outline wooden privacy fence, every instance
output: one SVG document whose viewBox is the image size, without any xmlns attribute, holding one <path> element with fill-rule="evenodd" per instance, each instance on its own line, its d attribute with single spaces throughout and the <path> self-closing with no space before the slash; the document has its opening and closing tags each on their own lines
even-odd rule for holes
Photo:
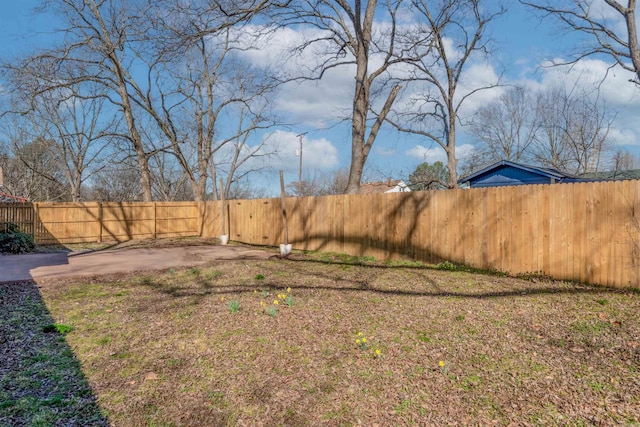
<svg viewBox="0 0 640 427">
<path fill-rule="evenodd" d="M 18 226 L 23 232 L 31 234 L 35 234 L 35 230 L 34 226 L 37 226 L 34 213 L 33 205 L 29 203 L 0 203 L 0 232 L 4 231 L 3 224 L 12 223 Z"/>
<path fill-rule="evenodd" d="M 640 181 L 626 181 L 504 187 L 402 193 L 294 198 L 286 198 L 289 239 L 295 249 L 330 251 L 388 259 L 406 258 L 428 262 L 450 261 L 485 269 L 494 269 L 514 274 L 536 273 L 553 277 L 618 287 L 640 287 Z M 193 235 L 211 237 L 221 235 L 220 202 L 152 203 L 34 203 L 32 215 L 15 206 L 9 215 L 5 205 L 0 205 L 0 222 L 12 214 L 27 233 L 34 229 L 38 243 L 106 241 Z M 227 230 L 232 240 L 252 244 L 275 246 L 284 242 L 280 201 L 276 199 L 230 200 L 226 207 Z"/>
<path fill-rule="evenodd" d="M 34 235 L 37 243 L 41 244 L 116 241 L 123 241 L 135 239 L 202 235 L 202 221 L 205 217 L 202 212 L 204 205 L 192 202 L 134 203 L 91 203 L 45 203 L 23 204 L 0 204 L 0 222 L 14 222 L 24 231 Z"/>
<path fill-rule="evenodd" d="M 640 287 L 640 181 L 626 181 L 504 187 L 423 192 L 294 198 L 287 199 L 287 212 L 289 227 L 289 242 L 297 249 L 343 252 L 353 255 L 369 255 L 381 259 L 407 258 L 429 262 L 450 261 L 485 269 L 494 269 L 514 274 L 541 274 L 556 278 L 621 287 Z M 229 201 L 230 239 L 254 244 L 275 245 L 283 242 L 279 200 L 266 200 Z"/>
</svg>

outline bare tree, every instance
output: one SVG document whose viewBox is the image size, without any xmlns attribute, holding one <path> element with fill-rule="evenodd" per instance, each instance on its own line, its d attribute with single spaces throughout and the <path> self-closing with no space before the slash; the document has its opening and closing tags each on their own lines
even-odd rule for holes
<svg viewBox="0 0 640 427">
<path fill-rule="evenodd" d="M 584 94 L 573 101 L 572 114 L 567 118 L 568 123 L 567 130 L 569 146 L 575 162 L 575 173 L 580 175 L 589 172 L 596 172 L 601 169 L 603 156 L 611 149 L 612 142 L 609 133 L 613 120 L 604 105 L 599 105 L 597 101 L 593 102 Z"/>
<path fill-rule="evenodd" d="M 271 147 L 268 143 L 271 135 L 264 136 L 257 144 L 250 146 L 247 142 L 254 135 L 255 131 L 264 127 L 260 124 L 264 119 L 262 111 L 268 108 L 267 103 L 254 111 L 240 103 L 240 109 L 234 110 L 237 121 L 237 131 L 235 135 L 219 144 L 214 153 L 216 159 L 215 168 L 212 174 L 213 179 L 223 175 L 225 198 L 229 198 L 234 186 L 238 186 L 239 182 L 251 175 L 258 173 L 270 168 L 269 159 L 277 153 L 277 148 Z M 214 201 L 221 195 L 214 193 Z"/>
<path fill-rule="evenodd" d="M 506 160 L 516 162 L 523 162 L 530 158 L 530 147 L 535 137 L 537 128 L 532 106 L 536 102 L 524 88 L 510 87 L 494 101 L 484 105 L 477 110 L 470 126 L 470 133 L 482 144 L 477 148 L 483 152 L 485 161 L 493 161 Z"/>
<path fill-rule="evenodd" d="M 520 0 L 524 4 L 534 8 L 548 16 L 556 17 L 569 29 L 587 34 L 591 39 L 591 44 L 581 49 L 570 63 L 575 63 L 586 56 L 606 54 L 624 69 L 632 72 L 636 75 L 632 83 L 640 84 L 640 49 L 638 43 L 636 8 L 636 0 L 628 0 L 624 2 L 613 0 L 604 0 L 595 2 L 591 0 L 584 0 L 540 1 L 536 2 Z"/>
<path fill-rule="evenodd" d="M 44 201 L 68 201 L 70 197 L 68 187 L 64 185 L 65 177 L 58 165 L 58 161 L 52 154 L 53 141 L 42 138 L 37 138 L 24 143 L 29 136 L 19 133 L 10 135 L 11 142 L 5 144 L 8 148 L 4 154 L 0 153 L 0 166 L 3 170 L 4 180 L 4 185 L 12 194 L 22 196 L 33 202 Z"/>
<path fill-rule="evenodd" d="M 387 120 L 400 131 L 424 137 L 437 143 L 446 152 L 449 175 L 448 184 L 449 188 L 457 188 L 456 129 L 461 107 L 468 98 L 480 91 L 496 87 L 498 82 L 488 82 L 473 88 L 463 89 L 464 93 L 460 94 L 461 83 L 469 61 L 474 56 L 487 54 L 486 28 L 496 17 L 505 11 L 501 8 L 491 12 L 483 0 L 445 0 L 436 6 L 426 0 L 413 0 L 413 6 L 422 21 L 403 35 L 403 42 L 412 68 L 405 80 L 409 81 L 407 91 L 414 91 L 407 105 L 401 110 L 394 110 Z"/>
<path fill-rule="evenodd" d="M 601 168 L 601 161 L 611 147 L 609 132 L 614 117 L 598 99 L 597 92 L 587 93 L 582 91 L 575 85 L 570 88 L 563 86 L 553 86 L 536 91 L 523 89 L 509 89 L 503 96 L 480 108 L 471 126 L 472 134 L 482 142 L 474 162 L 479 165 L 504 160 L 520 162 L 529 162 L 570 173 L 579 174 L 596 171 Z M 474 167 L 470 164 L 465 172 L 473 172 Z"/>
<path fill-rule="evenodd" d="M 304 43 L 298 50 L 303 50 L 312 46 L 322 46 L 326 48 L 322 61 L 315 70 L 317 78 L 321 78 L 328 70 L 338 67 L 355 65 L 355 82 L 351 115 L 351 163 L 348 183 L 345 192 L 351 194 L 358 192 L 365 164 L 381 127 L 401 88 L 398 84 L 387 90 L 378 90 L 388 78 L 388 72 L 393 65 L 403 61 L 395 52 L 397 25 L 397 16 L 404 0 L 390 0 L 382 3 L 377 0 L 300 0 L 291 4 L 288 10 L 280 15 L 284 25 L 306 24 L 321 30 L 321 35 Z M 382 106 L 377 114 L 370 109 L 375 102 Z"/>
<path fill-rule="evenodd" d="M 349 168 L 341 168 L 334 171 L 316 172 L 302 180 L 301 185 L 296 181 L 290 182 L 287 186 L 288 193 L 294 196 L 319 196 L 344 194 L 348 183 L 349 173 Z M 363 180 L 367 180 L 369 175 L 371 175 L 371 170 L 366 170 L 363 174 Z"/>
<path fill-rule="evenodd" d="M 535 105 L 533 112 L 537 127 L 531 152 L 534 162 L 542 166 L 568 172 L 572 167 L 571 153 L 569 147 L 566 119 L 569 117 L 571 105 L 568 95 L 562 87 L 553 87 L 536 94 Z"/>
<path fill-rule="evenodd" d="M 71 196 L 71 201 L 81 201 L 81 186 L 91 175 L 103 167 L 104 155 L 110 138 L 114 137 L 116 129 L 115 117 L 104 112 L 105 99 L 86 92 L 83 88 L 76 86 L 67 87 L 63 96 L 57 96 L 52 92 L 46 92 L 34 99 L 33 110 L 27 114 L 31 119 L 34 129 L 53 143 L 49 146 L 60 170 L 64 172 Z"/>
<path fill-rule="evenodd" d="M 235 153 L 229 161 L 226 179 L 228 192 L 236 173 L 247 157 L 259 154 L 257 149 L 247 149 L 247 140 L 255 131 L 273 126 L 275 122 L 270 118 L 267 97 L 273 87 L 265 77 L 265 71 L 256 69 L 240 61 L 235 54 L 242 34 L 239 30 L 227 27 L 214 34 L 203 35 L 197 38 L 190 36 L 189 30 L 197 27 L 199 33 L 205 34 L 210 25 L 209 18 L 195 17 L 184 24 L 189 27 L 179 32 L 173 27 L 167 30 L 169 41 L 161 46 L 155 53 L 150 53 L 150 49 L 143 49 L 138 55 L 154 58 L 148 70 L 151 90 L 147 90 L 135 82 L 131 83 L 136 101 L 154 122 L 169 145 L 190 184 L 195 200 L 205 200 L 207 193 L 207 181 L 211 173 L 214 200 L 217 196 L 216 177 L 222 172 L 216 166 L 231 150 Z M 175 41 L 181 37 L 186 38 L 175 48 Z"/>
<path fill-rule="evenodd" d="M 89 192 L 89 197 L 93 200 L 105 202 L 124 202 L 139 201 L 141 193 L 139 174 L 136 165 L 119 164 L 102 170 L 91 178 L 91 184 Z"/>
<path fill-rule="evenodd" d="M 638 169 L 640 166 L 640 159 L 629 152 L 618 148 L 611 158 L 610 165 L 610 169 L 615 172 Z"/>
<path fill-rule="evenodd" d="M 326 173 L 316 172 L 307 176 L 301 181 L 294 181 L 287 184 L 287 193 L 293 196 L 297 197 L 318 196 L 327 195 L 344 194 L 348 180 L 349 173 L 348 169 L 342 169 L 332 173 Z"/>
<path fill-rule="evenodd" d="M 588 94 L 577 92 L 576 86 L 570 90 L 564 87 L 553 87 L 537 94 L 535 111 L 536 131 L 532 151 L 533 158 L 540 165 L 576 174 L 583 174 L 587 172 L 594 172 L 599 169 L 602 156 L 610 148 L 609 133 L 613 118 L 607 112 L 605 107 L 598 104 L 598 100 L 592 100 Z"/>
<path fill-rule="evenodd" d="M 121 112 L 128 131 L 122 136 L 128 139 L 135 153 L 140 171 L 139 177 L 144 201 L 152 200 L 150 174 L 148 160 L 154 151 L 150 149 L 140 135 L 136 115 L 130 94 L 131 71 L 135 66 L 130 48 L 144 29 L 147 22 L 144 18 L 148 6 L 144 0 L 62 0 L 56 1 L 44 0 L 41 11 L 56 11 L 64 36 L 59 47 L 26 58 L 16 64 L 5 64 L 4 68 L 10 70 L 15 75 L 22 76 L 25 85 L 35 97 L 50 92 L 59 93 L 69 87 L 84 82 L 93 82 L 102 88 L 99 94 L 93 94 L 90 98 L 102 97 L 109 101 Z M 60 74 L 58 70 L 65 70 L 65 74 Z"/>
<path fill-rule="evenodd" d="M 161 152 L 150 158 L 150 163 L 152 174 L 152 187 L 154 200 L 171 201 L 194 200 L 192 188 L 189 184 L 189 178 L 177 161 L 172 152 Z"/>
<path fill-rule="evenodd" d="M 64 37 L 59 48 L 29 57 L 16 66 L 5 65 L 23 77 L 33 94 L 40 95 L 49 92 L 59 92 L 82 82 L 94 82 L 103 89 L 91 97 L 101 97 L 112 103 L 122 116 L 127 130 L 123 136 L 129 141 L 137 161 L 143 201 L 152 200 L 152 173 L 148 163 L 154 155 L 170 147 L 187 174 L 195 197 L 201 200 L 206 192 L 207 170 L 212 151 L 208 146 L 214 139 L 212 133 L 222 106 L 235 102 L 232 90 L 226 90 L 225 98 L 219 100 L 219 79 L 215 78 L 220 62 L 209 47 L 214 43 L 219 33 L 230 34 L 230 28 L 244 23 L 267 7 L 282 5 L 271 0 L 247 0 L 235 2 L 196 0 L 187 3 L 177 0 L 163 0 L 156 2 L 141 0 L 44 0 L 43 10 L 56 10 L 63 25 Z M 204 101 L 192 116 L 202 120 L 205 135 L 195 142 L 196 168 L 189 164 L 191 152 L 180 145 L 189 139 L 176 127 L 175 114 L 180 107 L 186 105 L 197 97 Z M 147 125 L 150 118 L 162 131 L 164 138 L 159 140 L 146 139 L 142 127 Z M 186 55 L 199 51 L 202 67 L 189 69 Z M 62 69 L 74 71 L 69 75 L 59 75 Z M 216 94 L 210 89 L 215 86 Z"/>
</svg>

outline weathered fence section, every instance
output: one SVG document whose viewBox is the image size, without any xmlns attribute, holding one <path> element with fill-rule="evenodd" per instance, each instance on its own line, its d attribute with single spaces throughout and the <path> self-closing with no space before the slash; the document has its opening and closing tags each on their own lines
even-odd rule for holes
<svg viewBox="0 0 640 427">
<path fill-rule="evenodd" d="M 8 223 L 12 223 L 18 226 L 23 231 L 30 234 L 34 234 L 34 228 L 35 220 L 33 205 L 30 203 L 0 203 L 0 225 Z M 5 231 L 1 228 L 0 226 L 0 231 Z"/>
<path fill-rule="evenodd" d="M 286 198 L 289 241 L 295 249 L 319 250 L 373 256 L 379 259 L 412 259 L 430 262 L 450 261 L 486 269 L 494 269 L 516 274 L 542 274 L 561 279 L 570 279 L 619 287 L 628 286 L 640 288 L 640 181 L 626 181 L 524 186 L 424 192 L 295 198 Z M 39 243 L 107 241 L 192 235 L 214 237 L 222 233 L 220 202 L 158 202 L 154 203 L 48 203 L 0 205 L 0 222 L 14 222 L 27 232 L 34 233 Z M 227 230 L 231 240 L 252 244 L 276 246 L 284 241 L 280 200 L 276 199 L 228 200 L 226 207 Z"/>
</svg>

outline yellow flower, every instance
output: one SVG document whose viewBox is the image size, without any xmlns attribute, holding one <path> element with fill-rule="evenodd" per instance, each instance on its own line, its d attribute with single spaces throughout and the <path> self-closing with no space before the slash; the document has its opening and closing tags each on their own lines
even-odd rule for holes
<svg viewBox="0 0 640 427">
<path fill-rule="evenodd" d="M 282 294 L 278 294 L 278 298 L 281 299 L 285 299 L 286 297 L 286 295 Z"/>
<path fill-rule="evenodd" d="M 357 339 L 355 340 L 356 344 L 360 344 L 360 339 Z"/>
<path fill-rule="evenodd" d="M 444 367 L 445 363 L 445 362 L 441 360 L 440 362 L 439 360 L 439 365 L 440 367 Z"/>
<path fill-rule="evenodd" d="M 221 297 L 221 300 L 224 301 L 224 297 Z"/>
<path fill-rule="evenodd" d="M 257 293 L 257 290 L 254 290 L 253 293 Z"/>
<path fill-rule="evenodd" d="M 266 305 L 266 303 L 264 301 L 260 301 L 260 305 L 263 307 L 267 306 Z"/>
<path fill-rule="evenodd" d="M 375 352 L 376 356 L 380 356 L 381 355 L 381 351 L 380 349 L 376 349 Z"/>
<path fill-rule="evenodd" d="M 367 339 L 366 338 L 362 338 L 362 343 L 366 343 L 367 341 Z"/>
<path fill-rule="evenodd" d="M 359 336 L 362 336 L 364 334 L 361 332 L 357 332 L 358 337 Z"/>
<path fill-rule="evenodd" d="M 287 289 L 288 294 L 290 291 L 291 293 L 291 289 L 289 286 Z"/>
<path fill-rule="evenodd" d="M 274 300 L 273 304 L 276 305 L 280 304 L 279 303 L 279 301 L 278 300 Z"/>
</svg>

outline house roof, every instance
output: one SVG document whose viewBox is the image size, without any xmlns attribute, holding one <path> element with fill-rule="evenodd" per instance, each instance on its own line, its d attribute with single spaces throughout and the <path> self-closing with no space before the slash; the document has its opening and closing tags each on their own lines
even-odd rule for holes
<svg viewBox="0 0 640 427">
<path fill-rule="evenodd" d="M 374 182 L 362 183 L 360 186 L 360 194 L 368 194 L 385 193 L 399 185 L 406 187 L 406 184 L 401 180 L 394 180 L 388 179 L 385 181 Z"/>
<path fill-rule="evenodd" d="M 480 170 L 464 177 L 458 181 L 460 184 L 465 183 L 480 177 L 497 169 L 505 167 L 509 167 L 518 169 L 545 177 L 551 179 L 553 179 L 558 182 L 580 180 L 580 177 L 559 171 L 555 169 L 521 164 L 505 160 L 495 163 Z"/>
<path fill-rule="evenodd" d="M 635 169 L 631 170 L 605 171 L 599 172 L 595 172 L 583 174 L 585 178 L 591 178 L 597 180 L 619 180 L 636 179 L 640 179 L 640 169 Z"/>
<path fill-rule="evenodd" d="M 9 194 L 8 195 L 8 191 L 4 187 L 0 185 L 0 203 L 24 203 L 29 201 L 26 198 Z"/>
</svg>

